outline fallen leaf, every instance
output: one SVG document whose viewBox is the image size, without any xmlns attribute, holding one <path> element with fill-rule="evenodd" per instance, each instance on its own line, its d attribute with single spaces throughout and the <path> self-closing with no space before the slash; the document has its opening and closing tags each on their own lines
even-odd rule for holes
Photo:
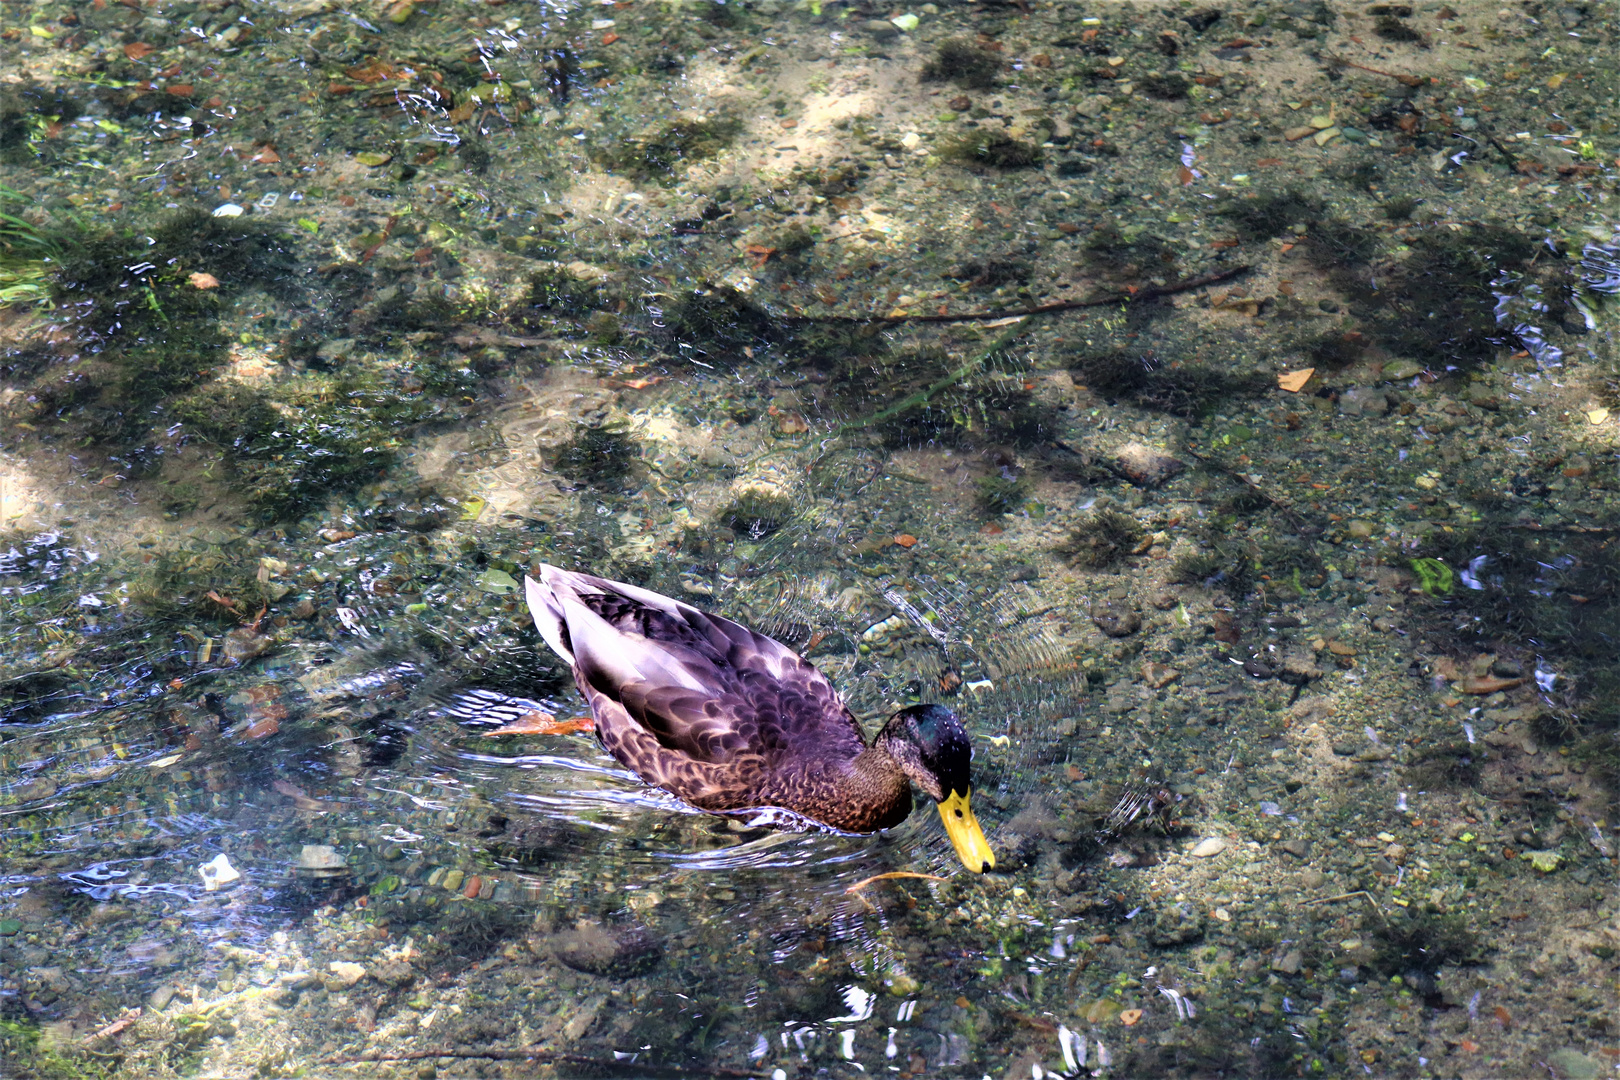
<svg viewBox="0 0 1620 1080">
<path fill-rule="evenodd" d="M 910 534 L 903 533 L 894 536 L 894 542 L 900 546 L 908 549 L 918 543 L 918 538 Z"/>
<path fill-rule="evenodd" d="M 188 280 L 195 288 L 207 290 L 219 287 L 220 283 L 217 278 L 210 274 L 203 272 L 194 272 L 189 275 Z"/>
<path fill-rule="evenodd" d="M 760 245 L 749 245 L 745 248 L 745 252 L 753 262 L 755 269 L 762 268 L 777 251 L 777 248 Z"/>
<path fill-rule="evenodd" d="M 620 39 L 620 35 L 614 32 L 610 31 L 605 33 L 602 39 L 602 45 L 608 45 L 612 44 Z"/>
<path fill-rule="evenodd" d="M 1589 423 L 1593 425 L 1601 425 L 1610 417 L 1610 411 L 1606 408 L 1599 407 L 1589 411 L 1585 415 Z"/>
<path fill-rule="evenodd" d="M 144 42 L 132 42 L 123 46 L 123 51 L 128 59 L 135 60 L 140 60 L 156 51 L 155 46 Z"/>
<path fill-rule="evenodd" d="M 1139 1009 L 1131 1009 L 1122 1011 L 1119 1015 L 1119 1019 L 1122 1024 L 1126 1026 L 1133 1026 L 1140 1021 L 1143 1015 L 1143 1010 Z"/>
<path fill-rule="evenodd" d="M 268 143 L 259 148 L 255 154 L 250 158 L 251 162 L 266 164 L 278 163 L 282 160 L 273 146 Z"/>
<path fill-rule="evenodd" d="M 191 97 L 194 92 L 194 85 L 190 84 L 181 84 L 171 83 L 166 88 L 166 92 L 173 96 L 185 98 Z"/>
<path fill-rule="evenodd" d="M 1311 367 L 1294 371 L 1279 373 L 1277 377 L 1279 388 L 1292 393 L 1299 393 L 1314 374 L 1315 368 Z"/>
</svg>

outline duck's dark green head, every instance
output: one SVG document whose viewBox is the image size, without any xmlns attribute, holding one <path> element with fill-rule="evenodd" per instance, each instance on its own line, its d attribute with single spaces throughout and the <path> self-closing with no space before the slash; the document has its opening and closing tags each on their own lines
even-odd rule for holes
<svg viewBox="0 0 1620 1080">
<path fill-rule="evenodd" d="M 984 872 L 994 867 L 994 855 L 970 808 L 972 747 L 969 736 L 954 713 L 940 705 L 909 706 L 893 715 L 875 740 L 893 757 L 905 774 L 937 803 L 947 832 L 964 864 L 973 872 Z"/>
</svg>

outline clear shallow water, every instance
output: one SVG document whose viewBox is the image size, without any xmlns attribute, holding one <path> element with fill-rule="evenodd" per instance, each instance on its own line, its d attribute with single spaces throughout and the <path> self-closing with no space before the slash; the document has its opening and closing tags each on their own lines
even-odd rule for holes
<svg viewBox="0 0 1620 1080">
<path fill-rule="evenodd" d="M 16 7 L 5 48 L 3 168 L 23 259 L 7 263 L 0 460 L 0 731 L 4 1054 L 21 1075 L 650 1074 L 799 1075 L 1596 1075 L 1614 1063 L 1613 357 L 1614 26 L 1601 10 L 1367 12 L 1340 6 L 1185 12 L 1049 5 L 918 8 L 915 27 L 845 4 L 616 5 Z M 539 560 L 620 576 L 741 619 L 806 652 L 871 729 L 902 703 L 947 700 L 973 732 L 977 809 L 999 857 L 995 875 L 964 876 L 930 812 L 879 838 L 769 829 L 692 812 L 627 775 L 585 736 L 489 736 L 489 718 L 581 708 L 512 590 Z M 1165 810 L 1132 831 L 1097 832 L 1123 793 L 1149 790 Z"/>
</svg>

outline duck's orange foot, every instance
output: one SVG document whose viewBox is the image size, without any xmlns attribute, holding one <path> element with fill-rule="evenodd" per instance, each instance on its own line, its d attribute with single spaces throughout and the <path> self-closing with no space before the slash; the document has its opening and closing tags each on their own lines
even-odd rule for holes
<svg viewBox="0 0 1620 1080">
<path fill-rule="evenodd" d="M 534 709 L 500 728 L 482 733 L 487 737 L 511 735 L 560 735 L 594 731 L 594 719 L 588 716 L 559 720 L 553 715 Z"/>
</svg>

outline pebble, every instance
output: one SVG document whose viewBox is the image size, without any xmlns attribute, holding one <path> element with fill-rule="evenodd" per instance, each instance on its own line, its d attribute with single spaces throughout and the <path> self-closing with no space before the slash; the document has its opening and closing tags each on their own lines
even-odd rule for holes
<svg viewBox="0 0 1620 1080">
<path fill-rule="evenodd" d="M 350 961 L 332 961 L 327 966 L 333 977 L 328 983 L 336 982 L 341 989 L 347 989 L 358 983 L 366 974 L 366 968 L 361 964 Z"/>
<path fill-rule="evenodd" d="M 1140 630 L 1142 623 L 1141 616 L 1133 610 L 1117 608 L 1107 604 L 1101 604 L 1092 608 L 1092 619 L 1097 628 L 1108 636 L 1118 638 L 1130 636 Z"/>
<path fill-rule="evenodd" d="M 1326 876 L 1322 871 L 1315 869 L 1306 869 L 1300 876 L 1302 884 L 1309 888 L 1314 889 L 1322 887 L 1326 882 Z"/>
<path fill-rule="evenodd" d="M 1279 849 L 1288 854 L 1301 859 L 1306 858 L 1310 851 L 1310 841 L 1298 838 L 1293 838 L 1279 843 Z"/>
<path fill-rule="evenodd" d="M 1180 676 L 1180 672 L 1176 669 L 1167 665 L 1149 661 L 1144 663 L 1141 667 L 1141 676 L 1144 683 L 1154 689 L 1159 689 L 1169 685 L 1177 680 Z"/>
<path fill-rule="evenodd" d="M 1121 446 L 1114 452 L 1113 461 L 1116 470 L 1129 481 L 1142 487 L 1156 488 L 1183 471 L 1186 465 L 1177 459 L 1139 443 L 1131 442 Z"/>
<path fill-rule="evenodd" d="M 649 931 L 637 926 L 618 926 L 597 922 L 584 921 L 574 929 L 557 934 L 552 941 L 552 950 L 557 960 L 569 968 L 594 975 L 621 978 L 644 974 L 656 967 L 663 955 L 662 945 Z"/>
<path fill-rule="evenodd" d="M 1191 850 L 1191 856 L 1197 858 L 1211 858 L 1223 852 L 1227 846 L 1226 841 L 1219 837 L 1207 837 L 1200 840 Z"/>
</svg>

